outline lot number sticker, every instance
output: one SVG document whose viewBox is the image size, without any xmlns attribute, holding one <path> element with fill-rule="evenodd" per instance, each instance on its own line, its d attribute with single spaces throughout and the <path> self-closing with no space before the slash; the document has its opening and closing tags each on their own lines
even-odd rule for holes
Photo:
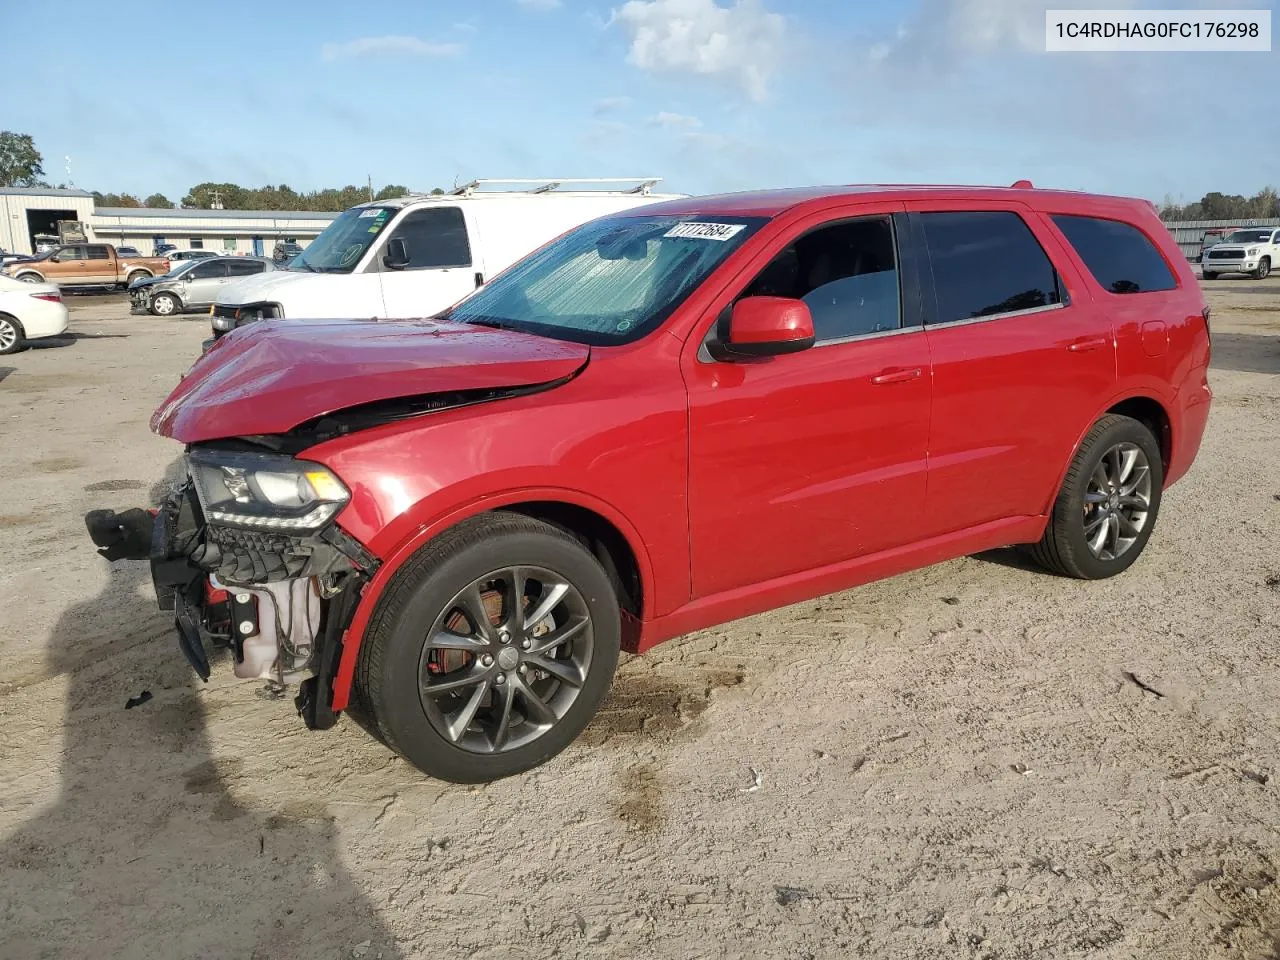
<svg viewBox="0 0 1280 960">
<path fill-rule="evenodd" d="M 743 230 L 746 225 L 702 222 L 683 222 L 671 228 L 663 236 L 667 238 L 680 238 L 727 241 Z"/>
</svg>

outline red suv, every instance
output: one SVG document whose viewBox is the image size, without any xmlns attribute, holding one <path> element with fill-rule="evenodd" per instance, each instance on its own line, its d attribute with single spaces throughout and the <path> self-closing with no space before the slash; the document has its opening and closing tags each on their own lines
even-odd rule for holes
<svg viewBox="0 0 1280 960">
<path fill-rule="evenodd" d="M 202 678 L 209 675 L 206 645 L 228 647 L 236 675 L 301 686 L 296 700 L 308 726 L 325 729 L 355 696 L 387 742 L 425 772 L 454 781 L 483 781 L 525 770 L 557 754 L 586 726 L 606 693 L 621 649 L 640 652 L 676 635 L 979 550 L 1021 544 L 1050 571 L 1087 579 L 1117 575 L 1137 559 L 1153 530 L 1163 491 L 1192 465 L 1209 412 L 1210 317 L 1189 266 L 1149 202 L 1025 188 L 858 186 L 716 196 L 649 206 L 587 223 L 542 248 L 433 320 L 383 322 L 292 321 L 256 323 L 218 341 L 154 415 L 152 429 L 186 444 L 186 481 L 157 512 L 91 513 L 89 528 L 105 557 L 150 556 L 161 608 L 174 611 L 182 648 Z"/>
</svg>

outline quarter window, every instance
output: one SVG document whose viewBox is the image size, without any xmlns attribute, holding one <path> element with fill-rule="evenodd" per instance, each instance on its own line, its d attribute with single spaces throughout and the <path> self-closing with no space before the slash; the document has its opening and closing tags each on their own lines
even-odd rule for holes
<svg viewBox="0 0 1280 960">
<path fill-rule="evenodd" d="M 919 215 L 929 252 L 937 300 L 936 324 L 978 318 L 1057 305 L 1062 302 L 1060 283 L 1054 267 L 1025 222 L 1017 213 L 1003 211 L 927 212 Z"/>
<path fill-rule="evenodd" d="M 461 267 L 470 266 L 472 261 L 464 218 L 460 208 L 453 206 L 413 211 L 396 227 L 393 236 L 404 241 L 409 259 L 406 269 Z"/>
<path fill-rule="evenodd" d="M 810 309 L 817 343 L 900 328 L 901 322 L 899 283 L 892 226 L 888 217 L 846 221 L 817 229 L 804 235 L 777 254 L 745 290 L 743 296 L 775 296 L 801 299 Z"/>
<path fill-rule="evenodd" d="M 1131 294 L 1176 289 L 1176 281 L 1166 262 L 1148 237 L 1134 226 L 1117 221 L 1073 215 L 1054 215 L 1052 219 L 1078 253 L 1095 279 L 1104 289 L 1116 294 Z"/>
</svg>

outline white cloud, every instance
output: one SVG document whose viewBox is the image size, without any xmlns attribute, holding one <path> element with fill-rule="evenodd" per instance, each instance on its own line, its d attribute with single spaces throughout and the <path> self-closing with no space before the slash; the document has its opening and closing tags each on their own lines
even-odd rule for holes
<svg viewBox="0 0 1280 960">
<path fill-rule="evenodd" d="M 633 103 L 632 97 L 624 96 L 615 96 L 598 99 L 593 105 L 592 111 L 594 116 L 599 117 L 625 109 Z"/>
<path fill-rule="evenodd" d="M 714 0 L 630 0 L 613 12 L 612 21 L 626 29 L 630 39 L 627 61 L 642 69 L 658 73 L 695 74 L 714 77 L 739 87 L 754 101 L 766 99 L 768 84 L 778 67 L 786 38 L 786 17 L 766 10 L 760 0 L 734 0 L 730 6 L 722 6 Z"/>
<path fill-rule="evenodd" d="M 478 31 L 478 27 L 473 23 L 469 21 L 463 21 L 459 22 L 456 22 L 452 25 L 455 30 L 466 33 L 475 33 Z"/>
<path fill-rule="evenodd" d="M 647 120 L 650 125 L 674 130 L 687 131 L 695 130 L 702 127 L 702 122 L 696 117 L 665 111 L 661 111 Z"/>
<path fill-rule="evenodd" d="M 516 3 L 525 10 L 536 12 L 547 12 L 555 10 L 562 6 L 562 0 L 516 0 Z"/>
<path fill-rule="evenodd" d="M 405 54 L 414 56 L 437 57 L 454 56 L 462 51 L 462 45 L 455 43 L 428 42 L 415 36 L 393 36 L 365 37 L 342 43 L 325 43 L 321 49 L 321 59 L 328 61 L 372 55 L 391 54 Z"/>
</svg>

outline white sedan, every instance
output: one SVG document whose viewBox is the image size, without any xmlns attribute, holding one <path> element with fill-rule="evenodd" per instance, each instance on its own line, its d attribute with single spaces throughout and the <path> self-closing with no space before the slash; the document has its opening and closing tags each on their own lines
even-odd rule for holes
<svg viewBox="0 0 1280 960">
<path fill-rule="evenodd" d="M 58 335 L 67 330 L 69 315 L 57 285 L 43 283 L 35 284 L 23 282 L 0 276 L 0 355 L 15 353 L 25 349 L 31 340 Z"/>
</svg>

